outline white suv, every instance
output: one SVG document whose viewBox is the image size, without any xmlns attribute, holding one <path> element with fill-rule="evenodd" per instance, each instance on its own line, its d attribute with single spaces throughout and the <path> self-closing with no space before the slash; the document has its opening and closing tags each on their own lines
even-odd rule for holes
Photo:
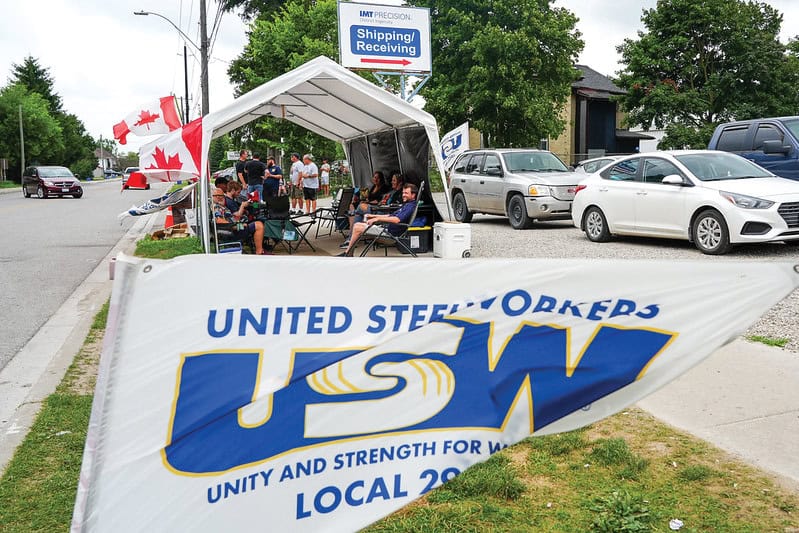
<svg viewBox="0 0 799 533">
<path fill-rule="evenodd" d="M 571 218 L 571 205 L 578 182 L 586 178 L 585 174 L 572 172 L 557 156 L 548 151 L 529 149 L 484 149 L 464 152 L 455 163 L 449 177 L 453 209 L 456 220 L 469 223 L 474 212 L 507 216 L 512 227 L 516 229 L 525 229 L 531 227 L 534 220 L 555 220 Z"/>
</svg>

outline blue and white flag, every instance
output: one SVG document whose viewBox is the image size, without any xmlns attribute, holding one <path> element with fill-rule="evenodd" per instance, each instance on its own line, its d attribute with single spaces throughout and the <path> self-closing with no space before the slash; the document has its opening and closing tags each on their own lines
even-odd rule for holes
<svg viewBox="0 0 799 533">
<path fill-rule="evenodd" d="M 118 219 L 122 219 L 127 216 L 139 216 L 152 214 L 158 212 L 183 201 L 192 193 L 198 182 L 194 182 L 182 188 L 162 196 L 158 198 L 152 199 L 139 206 L 133 206 L 128 210 L 118 215 Z"/>
<path fill-rule="evenodd" d="M 441 155 L 446 168 L 449 169 L 457 158 L 459 154 L 469 149 L 469 123 L 467 121 L 443 136 L 440 143 L 441 149 Z"/>
<path fill-rule="evenodd" d="M 770 307 L 799 286 L 799 274 L 790 263 L 522 260 L 363 259 L 361 268 L 334 258 L 204 255 L 166 261 L 119 259 L 71 530 L 76 531 L 356 531 L 402 507 L 499 450 L 525 438 L 575 429 L 616 413 L 666 384 L 736 337 Z M 286 271 L 322 272 L 337 283 L 326 290 L 314 284 L 275 283 Z M 219 277 L 221 271 L 249 281 L 243 290 L 191 290 Z M 164 309 L 179 319 L 164 321 Z"/>
</svg>

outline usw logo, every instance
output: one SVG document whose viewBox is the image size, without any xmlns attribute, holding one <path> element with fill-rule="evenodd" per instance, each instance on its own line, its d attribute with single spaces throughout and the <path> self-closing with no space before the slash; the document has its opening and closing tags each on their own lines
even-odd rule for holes
<svg viewBox="0 0 799 533">
<path fill-rule="evenodd" d="M 493 323 L 478 323 L 449 318 L 408 333 L 391 342 L 367 350 L 357 349 L 331 351 L 297 350 L 286 368 L 278 368 L 268 355 L 257 351 L 212 352 L 185 356 L 179 374 L 168 441 L 163 453 L 165 463 L 180 474 L 212 474 L 259 462 L 293 450 L 326 444 L 343 438 L 440 429 L 475 428 L 502 430 L 515 406 L 522 400 L 532 407 L 531 433 L 635 381 L 678 334 L 649 328 L 627 328 L 604 324 L 598 326 L 586 344 L 573 357 L 569 329 L 553 325 L 524 322 L 494 351 Z M 271 394 L 258 394 L 259 383 L 266 375 L 288 375 L 285 385 Z"/>
</svg>

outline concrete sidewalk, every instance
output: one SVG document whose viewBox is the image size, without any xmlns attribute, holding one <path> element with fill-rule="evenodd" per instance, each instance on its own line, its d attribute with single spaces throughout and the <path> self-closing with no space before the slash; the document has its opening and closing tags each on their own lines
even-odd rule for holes
<svg viewBox="0 0 799 533">
<path fill-rule="evenodd" d="M 792 490 L 799 491 L 799 353 L 747 341 L 740 338 L 715 353 L 687 373 L 637 404 L 662 421 L 707 441 L 752 465 L 774 474 L 782 485 Z"/>
</svg>

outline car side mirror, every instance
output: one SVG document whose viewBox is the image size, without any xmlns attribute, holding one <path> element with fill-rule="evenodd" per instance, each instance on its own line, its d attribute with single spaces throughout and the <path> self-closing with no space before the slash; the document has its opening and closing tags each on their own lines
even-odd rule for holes
<svg viewBox="0 0 799 533">
<path fill-rule="evenodd" d="M 767 140 L 763 142 L 763 152 L 766 154 L 788 154 L 791 149 L 791 145 L 783 145 L 783 142 L 780 140 Z"/>
<path fill-rule="evenodd" d="M 681 186 L 685 185 L 683 178 L 679 175 L 675 174 L 671 174 L 664 177 L 661 183 L 669 185 L 674 185 Z"/>
<path fill-rule="evenodd" d="M 496 167 L 492 167 L 485 170 L 486 175 L 493 176 L 498 176 L 502 177 L 503 173 L 501 169 Z"/>
</svg>

